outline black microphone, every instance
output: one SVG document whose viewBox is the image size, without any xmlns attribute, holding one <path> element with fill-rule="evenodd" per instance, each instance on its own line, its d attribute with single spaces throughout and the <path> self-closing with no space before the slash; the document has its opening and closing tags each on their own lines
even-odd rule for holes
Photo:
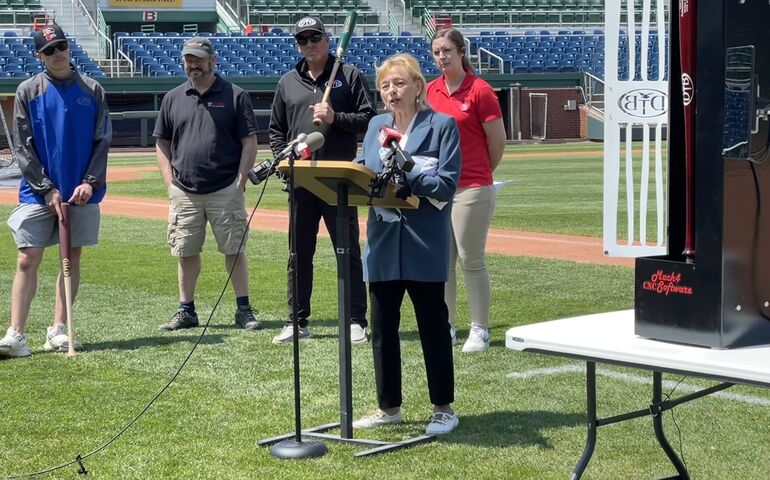
<svg viewBox="0 0 770 480">
<path fill-rule="evenodd" d="M 402 150 L 399 144 L 399 140 L 402 138 L 402 134 L 398 131 L 387 126 L 383 125 L 378 136 L 381 146 L 390 148 L 393 152 L 399 168 L 405 172 L 410 172 L 415 164 L 409 153 Z"/>
</svg>

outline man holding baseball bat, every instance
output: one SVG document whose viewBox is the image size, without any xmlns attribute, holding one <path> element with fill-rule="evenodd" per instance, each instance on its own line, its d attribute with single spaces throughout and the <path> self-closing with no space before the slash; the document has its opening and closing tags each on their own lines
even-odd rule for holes
<svg viewBox="0 0 770 480">
<path fill-rule="evenodd" d="M 303 17 L 295 23 L 295 38 L 298 50 L 303 56 L 294 69 L 281 77 L 274 99 L 269 129 L 270 147 L 276 155 L 301 133 L 322 132 L 326 143 L 313 156 L 313 160 L 351 160 L 356 156 L 358 134 L 366 132 L 369 121 L 376 113 L 365 79 L 354 66 L 342 63 L 340 58 L 335 59 L 329 52 L 329 40 L 322 22 L 318 17 Z M 296 296 L 300 339 L 309 337 L 308 318 L 311 312 L 310 302 L 313 278 L 313 257 L 315 252 L 319 223 L 322 217 L 336 248 L 336 208 L 324 202 L 300 186 L 295 189 L 296 252 L 298 290 Z M 349 211 L 350 235 L 351 304 L 351 343 L 367 342 L 366 297 L 361 263 L 357 209 L 353 207 Z M 292 319 L 288 318 L 283 329 L 272 341 L 276 344 L 292 343 L 293 338 Z M 341 35 L 348 40 L 352 32 L 352 24 L 346 23 L 350 27 Z M 289 312 L 293 299 L 289 298 Z"/>
<path fill-rule="evenodd" d="M 23 178 L 19 186 L 19 204 L 7 220 L 18 248 L 17 267 L 12 287 L 11 323 L 4 338 L 0 339 L 0 357 L 22 357 L 30 355 L 25 330 L 31 304 L 37 289 L 37 274 L 45 248 L 59 243 L 60 233 L 69 234 L 70 246 L 67 265 L 71 289 L 70 302 L 65 302 L 64 277 L 60 271 L 57 285 L 53 326 L 47 328 L 44 350 L 67 351 L 69 346 L 66 324 L 67 312 L 78 290 L 82 246 L 97 245 L 100 219 L 99 204 L 106 191 L 106 172 L 107 158 L 112 132 L 104 90 L 98 82 L 80 75 L 70 63 L 70 51 L 67 38 L 59 26 L 54 24 L 35 32 L 34 43 L 38 59 L 44 63 L 44 71 L 22 82 L 17 89 L 14 110 L 15 121 L 13 154 L 19 163 Z M 63 220 L 62 206 L 65 202 L 70 204 L 69 232 L 58 232 L 59 220 Z M 80 348 L 80 343 L 73 339 L 73 348 Z"/>
</svg>

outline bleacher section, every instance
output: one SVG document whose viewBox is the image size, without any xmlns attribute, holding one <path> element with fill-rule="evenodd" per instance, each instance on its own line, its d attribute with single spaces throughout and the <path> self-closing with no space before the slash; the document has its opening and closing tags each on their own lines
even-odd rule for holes
<svg viewBox="0 0 770 480">
<path fill-rule="evenodd" d="M 525 30 L 520 32 L 497 31 L 484 31 L 468 35 L 474 67 L 479 63 L 491 72 L 512 73 L 572 72 L 587 71 L 602 78 L 604 69 L 604 30 Z M 231 36 L 224 34 L 198 33 L 210 37 L 219 57 L 218 69 L 224 75 L 230 77 L 279 76 L 293 68 L 299 58 L 294 39 L 278 28 L 268 34 L 251 36 Z M 138 32 L 129 34 L 124 32 L 115 34 L 115 43 L 134 63 L 137 74 L 159 77 L 184 76 L 181 64 L 181 50 L 186 38 L 194 34 L 168 33 L 162 36 Z M 393 36 L 385 32 L 353 36 L 345 58 L 346 62 L 356 65 L 365 75 L 374 75 L 376 66 L 385 58 L 398 52 L 407 52 L 416 57 L 426 75 L 438 74 L 425 38 L 411 35 Z M 620 40 L 621 56 L 619 72 L 622 79 L 628 76 L 628 37 L 622 30 Z M 651 53 L 648 69 L 650 79 L 659 79 L 661 72 Z M 640 72 L 641 36 L 637 35 L 636 47 L 637 59 L 636 72 Z M 651 35 L 648 46 L 655 52 L 660 47 L 657 35 Z M 332 50 L 337 39 L 332 38 Z"/>
<path fill-rule="evenodd" d="M 376 12 L 372 12 L 370 6 L 366 0 L 247 0 L 249 7 L 249 23 L 254 25 L 287 26 L 291 25 L 302 15 L 310 14 L 319 16 L 326 25 L 342 25 L 349 10 L 356 10 L 358 14 L 358 25 L 379 25 L 379 16 Z"/>
<path fill-rule="evenodd" d="M 530 24 L 545 25 L 600 24 L 604 22 L 604 0 L 405 0 L 407 10 L 415 17 L 421 17 L 426 9 L 435 17 L 451 18 L 454 25 L 480 24 L 517 25 Z"/>
<path fill-rule="evenodd" d="M 40 0 L 0 0 L 0 25 L 17 26 L 23 26 L 28 28 L 32 25 L 34 18 L 45 16 L 48 12 L 43 8 Z"/>
<path fill-rule="evenodd" d="M 231 77 L 256 76 L 281 76 L 295 66 L 300 57 L 293 38 L 278 29 L 274 31 L 264 36 L 221 36 L 203 33 L 197 34 L 209 36 L 218 54 L 218 70 L 225 76 Z M 137 32 L 129 34 L 124 32 L 115 34 L 116 45 L 134 62 L 135 70 L 145 76 L 164 77 L 185 75 L 181 66 L 181 50 L 186 38 L 193 35 L 173 33 L 160 36 Z M 349 45 L 345 61 L 355 65 L 366 75 L 374 75 L 375 65 L 388 56 L 400 52 L 409 52 L 419 59 L 424 72 L 428 74 L 437 74 L 425 38 L 412 36 L 393 37 L 384 32 L 380 34 L 368 34 L 353 37 Z M 334 50 L 337 39 L 333 37 L 330 48 Z"/>
<path fill-rule="evenodd" d="M 0 41 L 0 78 L 17 77 L 26 77 L 31 76 L 42 71 L 42 64 L 35 56 L 34 45 L 32 37 L 21 38 L 14 36 L 5 36 Z M 103 77 L 104 73 L 100 68 L 77 43 L 77 39 L 71 38 L 69 42 L 71 50 L 72 62 L 81 72 L 93 77 Z M 5 35 L 13 35 L 13 32 L 6 32 Z"/>
<path fill-rule="evenodd" d="M 604 31 L 597 29 L 590 32 L 579 30 L 526 30 L 519 34 L 512 34 L 506 31 L 482 32 L 478 35 L 468 35 L 472 56 L 480 56 L 483 65 L 487 65 L 492 69 L 498 69 L 502 60 L 502 73 L 526 73 L 586 71 L 603 78 L 604 66 Z M 628 77 L 628 50 L 629 46 L 628 35 L 622 29 L 619 41 L 620 52 L 619 75 L 622 80 Z M 656 56 L 650 53 L 647 67 L 650 79 L 660 79 L 659 65 L 655 61 Z M 635 71 L 640 75 L 641 43 L 641 35 L 637 34 L 635 43 L 636 59 Z M 655 52 L 659 47 L 658 36 L 653 34 L 649 40 L 649 47 Z M 664 48 L 668 47 L 667 38 L 664 42 Z"/>
</svg>

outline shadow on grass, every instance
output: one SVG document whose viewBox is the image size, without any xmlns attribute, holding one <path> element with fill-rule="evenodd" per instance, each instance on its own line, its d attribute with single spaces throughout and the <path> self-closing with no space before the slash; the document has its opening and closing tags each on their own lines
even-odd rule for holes
<svg viewBox="0 0 770 480">
<path fill-rule="evenodd" d="M 439 440 L 449 443 L 464 444 L 491 447 L 528 446 L 534 445 L 548 449 L 553 448 L 541 431 L 547 429 L 578 426 L 585 423 L 585 414 L 563 413 L 548 411 L 507 411 L 495 412 L 478 415 L 464 415 L 460 410 L 460 425 L 453 433 L 445 437 L 439 437 Z"/>
<path fill-rule="evenodd" d="M 125 340 L 84 344 L 84 351 L 117 350 L 135 350 L 144 347 L 156 347 L 178 343 L 187 343 L 194 344 L 198 339 L 200 335 L 194 335 L 172 336 L 167 336 L 145 337 Z M 223 336 L 218 334 L 207 334 L 202 338 L 200 343 L 206 345 L 223 343 Z"/>
</svg>

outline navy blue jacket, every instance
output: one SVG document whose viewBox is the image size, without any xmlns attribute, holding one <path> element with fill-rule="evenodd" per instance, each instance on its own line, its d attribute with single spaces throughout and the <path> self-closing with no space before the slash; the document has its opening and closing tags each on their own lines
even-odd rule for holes
<svg viewBox="0 0 770 480">
<path fill-rule="evenodd" d="M 426 109 L 417 113 L 412 130 L 409 135 L 405 150 L 413 155 L 438 158 L 438 171 L 434 177 L 421 173 L 417 166 L 406 176 L 413 195 L 420 197 L 419 209 L 400 209 L 400 220 L 393 222 L 379 220 L 374 208 L 370 208 L 367 224 L 367 238 L 363 261 L 365 282 L 404 280 L 428 282 L 446 282 L 448 277 L 451 203 L 460 174 L 461 157 L 458 131 L 453 117 Z M 377 139 L 381 126 L 393 124 L 393 116 L 389 113 L 372 118 L 363 143 L 363 154 L 356 161 L 376 172 L 381 171 L 383 166 L 380 155 L 380 145 Z M 427 198 L 448 202 L 442 209 L 436 208 Z"/>
</svg>

